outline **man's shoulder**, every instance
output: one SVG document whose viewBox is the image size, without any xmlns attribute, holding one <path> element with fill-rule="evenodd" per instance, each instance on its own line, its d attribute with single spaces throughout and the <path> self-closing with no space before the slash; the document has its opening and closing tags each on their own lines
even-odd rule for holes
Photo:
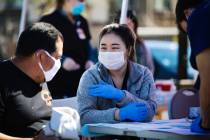
<svg viewBox="0 0 210 140">
<path fill-rule="evenodd" d="M 0 73 L 1 73 L 6 70 L 8 69 L 11 64 L 10 60 L 3 60 L 5 61 L 1 61 L 0 64 Z"/>
<path fill-rule="evenodd" d="M 0 80 L 0 84 L 2 82 L 6 82 L 7 79 L 13 76 L 11 74 L 13 73 L 10 72 L 11 68 L 11 61 L 7 60 L 5 61 L 0 62 L 0 78 L 1 76 Z"/>
</svg>

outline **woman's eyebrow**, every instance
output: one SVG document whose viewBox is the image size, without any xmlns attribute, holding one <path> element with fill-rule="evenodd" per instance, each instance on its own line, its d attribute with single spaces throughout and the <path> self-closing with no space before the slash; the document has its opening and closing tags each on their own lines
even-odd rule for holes
<svg viewBox="0 0 210 140">
<path fill-rule="evenodd" d="M 104 46 L 106 45 L 106 43 L 102 43 L 99 45 Z"/>
<path fill-rule="evenodd" d="M 112 43 L 112 45 L 121 45 L 118 43 Z"/>
</svg>

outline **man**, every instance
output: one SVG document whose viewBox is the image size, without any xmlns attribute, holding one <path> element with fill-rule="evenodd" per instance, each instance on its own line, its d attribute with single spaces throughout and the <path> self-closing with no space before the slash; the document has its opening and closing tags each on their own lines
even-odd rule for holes
<svg viewBox="0 0 210 140">
<path fill-rule="evenodd" d="M 56 27 L 63 35 L 65 40 L 64 45 L 63 60 L 62 67 L 55 78 L 49 83 L 48 83 L 50 91 L 51 91 L 53 98 L 63 98 L 63 96 L 71 97 L 76 95 L 78 85 L 82 74 L 88 68 L 93 64 L 90 60 L 90 52 L 91 48 L 90 45 L 90 41 L 91 37 L 87 21 L 81 14 L 84 10 L 84 3 L 80 2 L 77 0 L 56 0 L 56 7 L 55 11 L 48 15 L 43 16 L 40 21 L 49 23 Z M 56 87 L 52 86 L 56 83 Z"/>
<path fill-rule="evenodd" d="M 33 140 L 40 139 L 57 139 L 53 137 L 47 137 L 42 134 L 44 133 L 39 133 L 44 125 L 50 120 L 51 112 L 51 101 L 52 99 L 50 93 L 42 88 L 43 83 L 51 80 L 55 76 L 61 65 L 60 62 L 60 58 L 62 54 L 63 44 L 63 38 L 60 32 L 56 28 L 49 24 L 45 23 L 35 23 L 24 31 L 22 33 L 18 41 L 15 56 L 9 60 L 0 63 L 0 131 L 0 139 L 21 139 Z"/>
<path fill-rule="evenodd" d="M 194 132 L 206 133 L 210 133 L 210 76 L 209 72 L 210 68 L 210 1 L 208 0 L 179 0 L 177 4 L 176 12 L 178 21 L 178 23 L 183 30 L 188 33 L 188 35 L 190 40 L 192 53 L 191 54 L 191 63 L 193 67 L 199 71 L 200 80 L 199 78 L 197 84 L 196 88 L 199 89 L 200 98 L 201 112 L 201 117 L 199 117 L 192 123 L 191 130 Z M 184 16 L 181 15 L 185 15 L 186 18 L 180 18 Z"/>
</svg>

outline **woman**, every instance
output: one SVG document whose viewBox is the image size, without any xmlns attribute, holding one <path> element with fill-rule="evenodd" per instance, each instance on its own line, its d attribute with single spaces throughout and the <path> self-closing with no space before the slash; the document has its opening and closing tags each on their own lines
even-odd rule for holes
<svg viewBox="0 0 210 140">
<path fill-rule="evenodd" d="M 82 16 L 81 17 L 81 12 L 83 12 L 85 7 L 84 3 L 80 2 L 77 0 L 56 0 L 56 4 L 57 6 L 54 12 L 53 12 L 48 15 L 43 16 L 41 19 L 42 22 L 46 22 L 51 24 L 57 28 L 63 35 L 64 39 L 64 46 L 62 60 L 62 67 L 55 78 L 48 84 L 48 86 L 52 94 L 53 98 L 59 98 L 76 96 L 77 88 L 81 77 L 84 71 L 90 67 L 93 64 L 90 59 L 91 57 L 90 53 L 91 49 L 91 45 L 90 43 L 91 37 L 87 20 Z"/>
<path fill-rule="evenodd" d="M 138 20 L 134 11 L 130 10 L 128 10 L 127 15 L 127 24 L 130 28 L 131 29 L 133 30 L 137 37 L 135 48 L 136 49 L 136 53 L 137 63 L 141 64 L 141 65 L 145 66 L 154 74 L 155 69 L 154 66 L 153 60 L 149 50 L 146 47 L 144 43 L 144 40 L 137 34 L 138 24 Z M 119 11 L 114 19 L 115 22 L 118 23 L 119 23 L 119 18 L 121 14 Z"/>
<path fill-rule="evenodd" d="M 156 103 L 154 99 L 154 92 L 155 88 L 152 73 L 145 67 L 140 65 L 133 62 L 135 54 L 134 48 L 135 40 L 135 34 L 131 31 L 127 25 L 111 24 L 104 27 L 101 32 L 99 36 L 99 62 L 85 72 L 80 80 L 80 82 L 77 93 L 79 107 L 79 111 L 82 125 L 89 123 L 114 123 L 122 121 L 135 121 L 142 122 L 151 121 L 156 111 Z"/>
</svg>

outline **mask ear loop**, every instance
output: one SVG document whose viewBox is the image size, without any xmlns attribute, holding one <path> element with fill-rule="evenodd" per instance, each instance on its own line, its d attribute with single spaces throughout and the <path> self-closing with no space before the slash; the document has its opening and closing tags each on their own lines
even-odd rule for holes
<svg viewBox="0 0 210 140">
<path fill-rule="evenodd" d="M 50 55 L 47 51 L 44 51 L 47 56 L 54 61 L 55 64 L 56 59 Z M 38 63 L 43 72 L 45 72 L 44 68 L 43 70 L 43 65 L 42 67 L 40 60 L 39 63 Z M 40 54 L 37 54 L 37 57 L 40 57 L 38 55 Z"/>
<path fill-rule="evenodd" d="M 40 60 L 39 60 L 38 64 L 40 68 L 43 72 L 44 74 L 45 72 L 41 63 Z M 41 54 L 36 53 L 36 55 L 39 59 L 39 56 Z"/>
<path fill-rule="evenodd" d="M 54 62 L 57 60 L 46 51 L 45 52 L 48 57 L 50 57 L 53 61 L 54 59 Z"/>
</svg>

